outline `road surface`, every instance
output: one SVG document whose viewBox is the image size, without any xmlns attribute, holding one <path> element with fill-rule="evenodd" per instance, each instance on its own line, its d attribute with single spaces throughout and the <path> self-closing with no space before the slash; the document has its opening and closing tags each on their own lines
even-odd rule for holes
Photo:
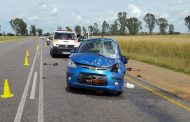
<svg viewBox="0 0 190 122">
<path fill-rule="evenodd" d="M 79 90 L 71 91 L 67 89 L 65 80 L 68 58 L 66 57 L 51 58 L 49 54 L 49 47 L 45 45 L 45 41 L 38 38 L 31 38 L 29 39 L 21 40 L 12 42 L 8 42 L 0 44 L 0 93 L 3 94 L 4 86 L 4 79 L 8 79 L 11 91 L 14 95 L 14 97 L 7 99 L 0 98 L 0 122 L 43 122 L 96 122 L 167 122 L 188 122 L 190 119 L 190 114 L 189 103 L 183 100 L 162 92 L 146 84 L 142 85 L 136 84 L 136 82 L 140 83 L 142 82 L 133 80 L 126 75 L 125 85 L 127 82 L 135 84 L 134 89 L 125 87 L 122 96 L 116 96 L 111 94 L 105 93 L 104 94 L 86 90 Z M 25 55 L 27 48 L 29 51 L 29 56 L 28 58 L 30 66 L 23 66 Z M 54 62 L 59 64 L 57 66 L 53 66 Z M 43 64 L 47 62 L 47 66 Z M 39 48 L 37 50 L 37 44 Z M 152 88 L 155 91 L 151 91 Z"/>
</svg>

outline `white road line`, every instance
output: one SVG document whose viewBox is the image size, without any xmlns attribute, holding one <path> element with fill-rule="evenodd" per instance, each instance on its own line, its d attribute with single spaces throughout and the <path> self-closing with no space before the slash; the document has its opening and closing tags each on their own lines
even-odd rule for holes
<svg viewBox="0 0 190 122">
<path fill-rule="evenodd" d="M 21 120 L 22 115 L 25 103 L 28 91 L 29 87 L 31 81 L 34 68 L 37 56 L 37 52 L 38 52 L 37 50 L 33 61 L 32 66 L 30 70 L 29 75 L 27 79 L 25 87 L 22 95 L 21 100 L 19 104 L 19 107 L 18 107 L 14 122 L 20 122 Z"/>
<path fill-rule="evenodd" d="M 30 99 L 35 99 L 35 93 L 37 80 L 37 72 L 35 72 L 32 86 L 31 94 L 30 95 Z"/>
<path fill-rule="evenodd" d="M 42 40 L 41 43 L 41 47 L 40 62 L 40 74 L 39 89 L 39 95 L 38 110 L 38 122 L 44 122 L 44 118 L 43 115 L 44 117 L 43 110 L 43 61 L 42 56 L 43 58 L 42 53 L 42 47 L 43 49 L 42 44 Z"/>
</svg>

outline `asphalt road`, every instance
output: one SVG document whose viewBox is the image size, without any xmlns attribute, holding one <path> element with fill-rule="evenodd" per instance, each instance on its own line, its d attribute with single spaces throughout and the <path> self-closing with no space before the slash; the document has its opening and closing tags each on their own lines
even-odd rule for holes
<svg viewBox="0 0 190 122">
<path fill-rule="evenodd" d="M 135 84 L 134 88 L 129 88 L 125 87 L 122 96 L 117 96 L 107 93 L 99 93 L 92 91 L 84 90 L 80 90 L 71 91 L 67 89 L 65 80 L 68 57 L 51 58 L 49 54 L 49 47 L 45 47 L 45 41 L 38 38 L 33 38 L 12 42 L 8 42 L 0 44 L 0 94 L 3 94 L 3 89 L 4 79 L 9 79 L 9 83 L 11 91 L 14 95 L 14 97 L 7 99 L 0 98 L 0 122 L 11 122 L 15 121 L 32 122 L 42 122 L 40 121 L 49 122 L 93 122 L 189 122 L 190 118 L 190 112 L 179 105 L 184 104 L 188 108 L 189 104 L 183 100 L 174 97 L 170 94 L 168 97 L 175 101 L 175 102 L 163 98 L 157 94 L 153 93 L 142 87 Z M 29 52 L 29 57 L 28 57 L 30 66 L 23 66 L 24 62 L 25 53 L 28 48 Z M 54 62 L 59 64 L 57 66 L 53 66 Z M 129 78 L 127 82 L 133 83 Z M 39 45 L 39 49 L 37 51 L 37 45 Z M 165 94 L 158 90 L 157 90 L 161 94 Z M 146 87 L 151 87 L 145 84 L 144 84 Z M 44 65 L 45 62 L 49 65 Z M 126 85 L 127 80 L 125 82 Z"/>
</svg>

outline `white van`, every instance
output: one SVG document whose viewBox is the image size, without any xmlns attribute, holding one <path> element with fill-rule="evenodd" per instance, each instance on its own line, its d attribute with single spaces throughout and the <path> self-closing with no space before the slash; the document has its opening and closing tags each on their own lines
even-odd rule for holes
<svg viewBox="0 0 190 122">
<path fill-rule="evenodd" d="M 51 56 L 54 57 L 57 55 L 69 55 L 71 50 L 73 50 L 77 48 L 79 46 L 80 42 L 79 43 L 74 32 L 65 30 L 56 30 L 58 31 L 54 31 L 52 35 L 53 35 L 53 37 L 50 47 L 51 47 L 50 52 Z"/>
</svg>

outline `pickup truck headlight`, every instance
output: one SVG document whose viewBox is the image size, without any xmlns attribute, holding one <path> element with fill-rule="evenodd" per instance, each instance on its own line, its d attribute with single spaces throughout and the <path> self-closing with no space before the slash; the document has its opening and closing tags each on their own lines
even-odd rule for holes
<svg viewBox="0 0 190 122">
<path fill-rule="evenodd" d="M 71 59 L 68 64 L 68 67 L 73 68 L 77 68 L 77 66 Z"/>
</svg>

